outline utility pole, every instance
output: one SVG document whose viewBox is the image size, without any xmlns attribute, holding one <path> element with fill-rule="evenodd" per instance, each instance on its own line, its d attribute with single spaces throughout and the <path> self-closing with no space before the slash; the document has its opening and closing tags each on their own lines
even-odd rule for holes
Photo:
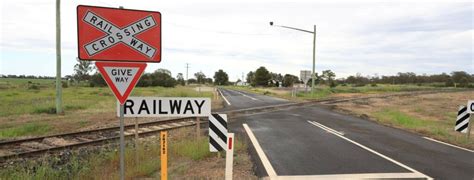
<svg viewBox="0 0 474 180">
<path fill-rule="evenodd" d="M 56 0 L 56 112 L 57 114 L 61 114 L 63 113 L 62 104 L 62 90 L 61 69 L 61 38 L 60 17 L 60 0 Z"/>
<path fill-rule="evenodd" d="M 314 93 L 315 79 L 316 78 L 315 73 L 315 64 L 316 48 L 316 25 L 314 25 L 314 29 L 313 34 L 314 34 L 313 43 L 313 58 L 312 75 L 312 82 L 311 93 L 312 97 L 314 97 Z"/>
<path fill-rule="evenodd" d="M 186 85 L 189 85 L 188 80 L 188 73 L 189 65 L 190 64 L 186 63 Z"/>
</svg>

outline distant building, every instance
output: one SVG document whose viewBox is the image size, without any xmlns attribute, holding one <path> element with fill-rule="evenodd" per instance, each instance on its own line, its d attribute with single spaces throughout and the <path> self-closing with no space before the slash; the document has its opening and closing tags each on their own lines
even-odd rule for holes
<svg viewBox="0 0 474 180">
<path fill-rule="evenodd" d="M 240 81 L 239 81 L 235 84 L 238 86 L 248 86 L 248 83 Z"/>
</svg>

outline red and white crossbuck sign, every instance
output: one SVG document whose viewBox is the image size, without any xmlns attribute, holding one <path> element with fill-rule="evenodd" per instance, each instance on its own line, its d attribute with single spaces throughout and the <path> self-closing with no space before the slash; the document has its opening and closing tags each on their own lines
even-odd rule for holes
<svg viewBox="0 0 474 180">
<path fill-rule="evenodd" d="M 118 61 L 139 62 L 161 62 L 161 14 L 158 12 L 135 10 L 130 10 L 100 7 L 86 6 L 81 5 L 77 7 L 78 37 L 78 49 L 79 59 L 84 60 Z"/>
</svg>

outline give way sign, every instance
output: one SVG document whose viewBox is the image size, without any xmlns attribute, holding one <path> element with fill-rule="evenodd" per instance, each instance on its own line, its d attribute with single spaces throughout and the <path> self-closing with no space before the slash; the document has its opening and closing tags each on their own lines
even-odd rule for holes
<svg viewBox="0 0 474 180">
<path fill-rule="evenodd" d="M 78 49 L 79 59 L 84 60 L 113 61 L 142 62 L 161 62 L 161 16 L 160 12 L 111 8 L 79 5 L 77 8 L 77 15 Z"/>
<path fill-rule="evenodd" d="M 108 62 L 96 62 L 95 64 L 110 88 L 114 93 L 117 99 L 119 100 L 120 104 L 124 104 L 126 100 L 137 83 L 144 70 L 146 67 L 146 63 L 130 63 Z"/>
</svg>

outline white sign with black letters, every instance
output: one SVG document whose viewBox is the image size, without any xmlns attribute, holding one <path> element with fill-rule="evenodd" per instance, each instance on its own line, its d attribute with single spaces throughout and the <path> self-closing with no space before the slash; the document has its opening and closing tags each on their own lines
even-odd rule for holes
<svg viewBox="0 0 474 180">
<path fill-rule="evenodd" d="M 467 106 L 467 112 L 473 114 L 474 112 L 474 100 L 469 100 Z"/>
<path fill-rule="evenodd" d="M 211 115 L 211 102 L 210 98 L 200 98 L 166 97 L 129 97 L 124 104 L 124 117 L 192 117 L 205 117 Z M 120 110 L 120 104 L 117 104 L 117 112 Z M 117 113 L 117 117 L 119 114 Z"/>
</svg>

